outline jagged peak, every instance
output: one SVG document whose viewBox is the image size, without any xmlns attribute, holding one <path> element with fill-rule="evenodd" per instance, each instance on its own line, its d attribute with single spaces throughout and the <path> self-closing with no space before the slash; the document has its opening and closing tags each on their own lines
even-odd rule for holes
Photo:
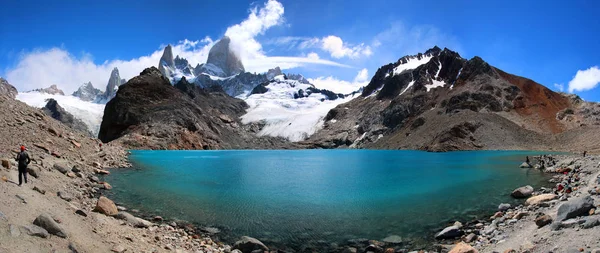
<svg viewBox="0 0 600 253">
<path fill-rule="evenodd" d="M 442 51 L 437 45 L 435 46 L 434 47 L 427 50 L 426 50 L 424 54 L 427 55 L 435 55 L 439 54 Z"/>
<path fill-rule="evenodd" d="M 163 51 L 163 55 L 161 57 L 161 63 L 163 62 L 168 66 L 174 66 L 174 60 L 173 56 L 172 47 L 169 43 L 164 49 Z"/>
</svg>

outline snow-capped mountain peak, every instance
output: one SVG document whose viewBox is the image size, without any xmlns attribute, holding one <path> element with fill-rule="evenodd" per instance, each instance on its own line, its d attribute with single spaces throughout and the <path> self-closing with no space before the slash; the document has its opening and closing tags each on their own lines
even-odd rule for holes
<svg viewBox="0 0 600 253">
<path fill-rule="evenodd" d="M 102 91 L 94 87 L 91 82 L 87 82 L 78 88 L 78 90 L 73 93 L 72 92 L 72 96 L 77 97 L 84 101 L 89 101 L 87 102 L 95 101 L 98 95 L 102 94 Z"/>
</svg>

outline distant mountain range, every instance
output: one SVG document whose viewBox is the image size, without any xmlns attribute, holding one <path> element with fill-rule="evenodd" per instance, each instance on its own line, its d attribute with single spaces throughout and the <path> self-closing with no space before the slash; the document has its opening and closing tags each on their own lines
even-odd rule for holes
<svg viewBox="0 0 600 253">
<path fill-rule="evenodd" d="M 600 150 L 597 134 L 600 123 L 600 108 L 599 104 L 582 101 L 578 96 L 554 92 L 532 80 L 510 74 L 492 66 L 479 57 L 465 59 L 452 50 L 435 47 L 418 54 L 401 57 L 398 61 L 380 67 L 367 86 L 349 94 L 339 94 L 316 87 L 300 74 L 283 74 L 279 66 L 259 74 L 246 72 L 240 58 L 230 48 L 230 38 L 224 37 L 212 47 L 206 63 L 193 66 L 184 58 L 173 54 L 171 45 L 166 46 L 157 68 L 148 68 L 128 82 L 120 78 L 118 68 L 113 70 L 104 92 L 94 88 L 91 83 L 85 83 L 71 96 L 103 108 L 95 129 L 102 141 L 119 141 L 132 148 L 177 149 L 268 148 L 361 148 L 414 149 L 437 151 L 491 149 L 513 149 Z M 46 89 L 35 90 L 35 94 L 50 94 L 61 97 L 57 85 Z M 84 116 L 68 103 L 64 108 L 76 117 Z M 83 119 L 88 126 L 92 121 Z"/>
</svg>

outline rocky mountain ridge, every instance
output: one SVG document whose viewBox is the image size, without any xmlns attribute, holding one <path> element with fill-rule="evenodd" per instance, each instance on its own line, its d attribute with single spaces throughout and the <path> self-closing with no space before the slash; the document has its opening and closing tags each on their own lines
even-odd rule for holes
<svg viewBox="0 0 600 253">
<path fill-rule="evenodd" d="M 0 95 L 4 95 L 9 97 L 11 98 L 15 98 L 15 97 L 18 93 L 17 89 L 15 87 L 8 83 L 8 81 L 3 78 L 0 77 Z"/>
<path fill-rule="evenodd" d="M 338 106 L 328 113 L 324 128 L 303 144 L 326 148 L 366 148 L 417 149 L 435 151 L 491 149 L 534 149 L 545 150 L 549 148 L 562 149 L 554 142 L 573 131 L 585 131 L 588 136 L 600 123 L 593 112 L 599 105 L 587 102 L 584 109 L 567 96 L 554 92 L 532 80 L 507 73 L 490 65 L 478 56 L 468 60 L 452 50 L 435 47 L 422 54 L 402 57 L 397 62 L 388 64 L 379 68 L 359 98 Z M 575 142 L 561 144 L 579 149 L 600 149 L 597 145 L 577 147 Z M 560 118 L 568 111 L 571 121 L 590 128 L 583 129 Z"/>
<path fill-rule="evenodd" d="M 58 88 L 56 84 L 54 84 L 47 88 L 45 88 L 35 89 L 29 92 L 37 92 L 49 94 L 54 95 L 65 95 L 63 91 L 62 90 Z"/>
</svg>

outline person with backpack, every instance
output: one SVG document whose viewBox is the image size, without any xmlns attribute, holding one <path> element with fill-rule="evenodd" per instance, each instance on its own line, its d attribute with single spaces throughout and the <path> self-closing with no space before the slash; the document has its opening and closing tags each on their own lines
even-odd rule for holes
<svg viewBox="0 0 600 253">
<path fill-rule="evenodd" d="M 26 184 L 27 182 L 27 167 L 31 160 L 27 152 L 24 151 L 26 150 L 25 146 L 21 146 L 20 149 L 20 153 L 18 153 L 16 159 L 15 159 L 18 163 L 19 182 L 19 186 L 23 185 L 22 184 L 23 178 Z"/>
</svg>

